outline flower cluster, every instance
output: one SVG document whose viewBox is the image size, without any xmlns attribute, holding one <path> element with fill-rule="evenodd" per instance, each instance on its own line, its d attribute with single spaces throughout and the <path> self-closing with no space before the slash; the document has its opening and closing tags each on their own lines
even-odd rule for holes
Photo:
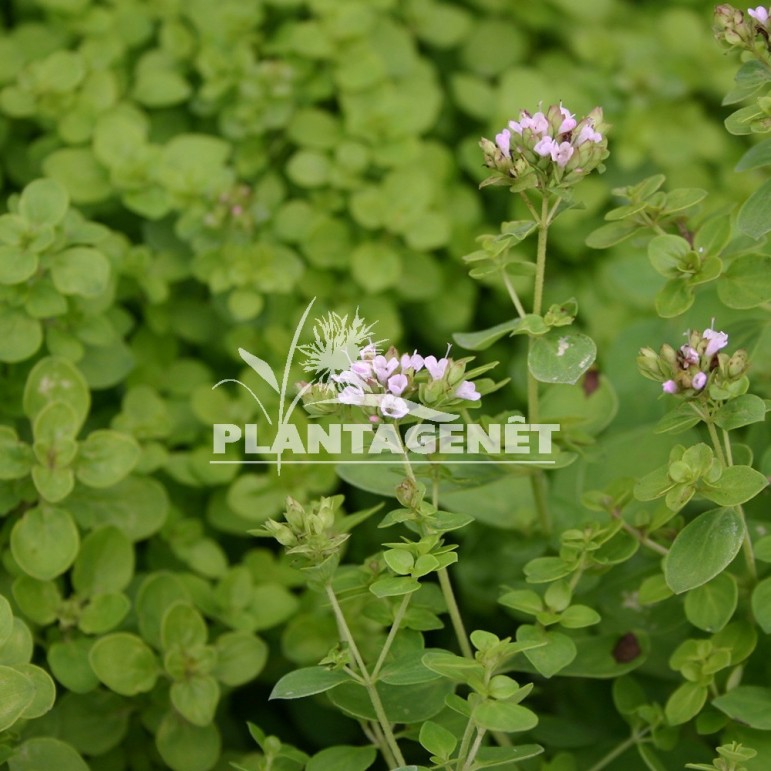
<svg viewBox="0 0 771 771">
<path fill-rule="evenodd" d="M 637 360 L 641 374 L 660 383 L 665 394 L 684 394 L 690 396 L 697 396 L 706 391 L 708 384 L 716 386 L 710 394 L 715 398 L 727 398 L 738 394 L 744 387 L 741 382 L 747 369 L 747 351 L 739 350 L 731 357 L 720 352 L 728 345 L 728 334 L 709 328 L 702 332 L 692 331 L 687 332 L 688 342 L 676 350 L 665 343 L 658 354 L 650 348 L 642 348 Z"/>
<path fill-rule="evenodd" d="M 560 103 L 533 114 L 523 110 L 518 120 L 509 121 L 508 126 L 495 136 L 495 142 L 483 138 L 480 144 L 484 152 L 486 165 L 498 173 L 484 184 L 505 184 L 517 179 L 517 190 L 535 186 L 544 187 L 558 183 L 570 183 L 587 174 L 599 165 L 607 155 L 607 141 L 602 132 L 604 128 L 602 109 L 598 107 L 580 120 Z"/>
<path fill-rule="evenodd" d="M 384 354 L 379 354 L 373 344 L 363 347 L 357 360 L 352 362 L 347 370 L 334 374 L 331 379 L 338 387 L 336 398 L 340 404 L 357 406 L 363 408 L 372 422 L 378 422 L 382 418 L 400 419 L 411 413 L 419 413 L 421 404 L 435 408 L 453 405 L 465 401 L 475 402 L 482 398 L 473 382 L 464 378 L 467 360 L 455 361 L 447 355 L 439 359 L 432 355 L 424 357 L 416 351 L 400 355 L 393 346 Z"/>
<path fill-rule="evenodd" d="M 716 39 L 732 46 L 738 46 L 752 50 L 760 36 L 768 47 L 769 43 L 769 32 L 771 32 L 771 7 L 761 6 L 748 9 L 745 13 L 729 4 L 716 5 L 714 18 L 715 22 L 713 29 Z"/>
</svg>

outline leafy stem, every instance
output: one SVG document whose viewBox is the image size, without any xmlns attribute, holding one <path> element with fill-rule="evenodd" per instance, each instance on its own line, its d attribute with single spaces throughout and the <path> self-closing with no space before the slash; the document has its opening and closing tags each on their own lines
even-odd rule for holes
<svg viewBox="0 0 771 771">
<path fill-rule="evenodd" d="M 412 592 L 404 595 L 394 617 L 390 630 L 372 673 L 373 682 L 377 680 L 380 671 L 399 629 L 412 596 Z"/>
<path fill-rule="evenodd" d="M 400 766 L 406 765 L 404 759 L 383 706 L 373 678 L 366 666 L 346 620 L 335 593 L 330 583 L 326 583 L 325 590 L 335 616 L 341 638 L 347 643 L 363 680 L 363 684 L 367 691 L 385 740 L 383 749 L 388 749 L 386 760 L 390 765 L 393 761 Z"/>
<path fill-rule="evenodd" d="M 618 757 L 635 745 L 649 733 L 651 729 L 648 727 L 639 732 L 634 730 L 629 738 L 622 742 L 609 752 L 599 761 L 590 768 L 589 771 L 600 771 L 605 768 Z"/>
</svg>

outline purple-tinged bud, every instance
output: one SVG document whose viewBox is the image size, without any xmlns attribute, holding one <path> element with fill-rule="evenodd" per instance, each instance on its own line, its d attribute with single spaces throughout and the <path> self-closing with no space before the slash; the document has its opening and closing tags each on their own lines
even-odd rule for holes
<svg viewBox="0 0 771 771">
<path fill-rule="evenodd" d="M 395 495 L 400 504 L 406 508 L 413 510 L 417 509 L 423 499 L 425 491 L 424 486 L 406 477 L 396 488 Z"/>
<path fill-rule="evenodd" d="M 703 389 L 707 382 L 707 375 L 702 372 L 698 372 L 692 379 L 692 385 L 691 383 L 693 389 L 699 391 Z"/>
<path fill-rule="evenodd" d="M 728 361 L 727 366 L 728 375 L 732 378 L 737 378 L 743 375 L 747 370 L 749 366 L 747 350 L 742 349 L 738 349 L 731 357 Z"/>
<path fill-rule="evenodd" d="M 674 394 L 678 392 L 678 387 L 677 383 L 673 380 L 667 380 L 662 384 L 662 388 L 663 392 L 670 394 Z"/>
<path fill-rule="evenodd" d="M 710 328 L 703 331 L 703 339 L 708 341 L 705 351 L 705 355 L 710 358 L 728 344 L 728 336 L 726 333 L 716 331 Z"/>
</svg>

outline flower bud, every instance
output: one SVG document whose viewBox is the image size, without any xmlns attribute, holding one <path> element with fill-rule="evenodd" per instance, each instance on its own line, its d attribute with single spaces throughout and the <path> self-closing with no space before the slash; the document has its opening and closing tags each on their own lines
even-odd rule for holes
<svg viewBox="0 0 771 771">
<path fill-rule="evenodd" d="M 644 376 L 654 380 L 660 380 L 662 376 L 659 360 L 659 356 L 650 348 L 646 348 L 641 349 L 637 358 L 637 364 L 640 371 Z"/>
<path fill-rule="evenodd" d="M 322 524 L 323 530 L 328 530 L 333 527 L 335 518 L 334 514 L 335 508 L 331 499 L 329 498 L 321 498 L 320 504 L 318 512 L 318 516 Z"/>
<path fill-rule="evenodd" d="M 452 387 L 454 387 L 464 379 L 466 365 L 462 362 L 451 361 L 451 362 L 445 375 L 446 382 Z"/>
<path fill-rule="evenodd" d="M 305 527 L 304 521 L 305 519 L 305 511 L 302 505 L 296 500 L 289 495 L 286 500 L 286 505 L 285 518 L 294 531 L 299 532 L 303 531 Z"/>
<path fill-rule="evenodd" d="M 677 367 L 678 360 L 677 359 L 677 354 L 674 348 L 668 344 L 663 344 L 660 349 L 660 358 L 674 369 Z"/>
<path fill-rule="evenodd" d="M 425 493 L 425 487 L 409 478 L 405 478 L 396 488 L 395 494 L 397 499 L 402 506 L 412 510 L 416 510 L 422 501 Z"/>
<path fill-rule="evenodd" d="M 733 378 L 737 378 L 743 375 L 747 370 L 749 366 L 747 350 L 742 349 L 738 349 L 731 357 L 728 361 L 727 370 L 729 377 Z"/>
<path fill-rule="evenodd" d="M 287 525 L 269 519 L 264 523 L 264 528 L 282 545 L 289 548 L 297 544 L 297 539 L 293 532 Z"/>
</svg>

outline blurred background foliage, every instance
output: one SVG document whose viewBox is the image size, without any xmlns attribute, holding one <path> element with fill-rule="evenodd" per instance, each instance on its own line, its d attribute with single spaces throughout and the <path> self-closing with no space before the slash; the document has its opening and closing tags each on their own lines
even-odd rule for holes
<svg viewBox="0 0 771 771">
<path fill-rule="evenodd" d="M 282 368 L 296 322 L 312 297 L 316 316 L 329 309 L 377 321 L 376 334 L 405 349 L 442 354 L 454 333 L 490 326 L 513 315 L 501 286 L 472 282 L 460 257 L 475 249 L 475 237 L 524 214 L 515 198 L 476 187 L 485 175 L 477 143 L 524 110 L 560 101 L 581 116 L 599 104 L 612 125 L 607 173 L 584 181 L 576 191 L 585 208 L 566 213 L 552 230 L 545 302 L 578 298 L 581 325 L 597 342 L 601 388 L 589 406 L 577 407 L 589 437 L 605 429 L 602 451 L 587 443 L 581 460 L 557 478 L 552 489 L 560 525 L 582 520 L 578 495 L 621 475 L 640 475 L 662 461 L 670 442 L 648 431 L 663 410 L 655 388 L 641 380 L 633 363 L 639 346 L 678 340 L 687 327 L 705 328 L 713 317 L 741 345 L 745 313 L 725 309 L 708 289 L 684 317 L 663 322 L 654 314 L 654 297 L 663 282 L 648 263 L 643 242 L 628 241 L 599 253 L 584 242 L 614 202 L 610 190 L 663 171 L 669 185 L 709 189 L 703 212 L 728 211 L 757 188 L 761 173 L 732 171 L 751 140 L 726 134 L 722 102 L 738 66 L 711 38 L 712 3 L 704 0 L 541 0 L 109 0 L 10 0 L 3 5 L 0 45 L 0 169 L 3 194 L 10 197 L 41 176 L 55 179 L 69 192 L 69 214 L 55 223 L 55 253 L 82 249 L 67 275 L 45 274 L 34 286 L 9 280 L 0 285 L 0 412 L 5 423 L 28 435 L 20 396 L 33 364 L 47 354 L 74 361 L 92 393 L 87 430 L 110 427 L 133 437 L 142 449 L 132 475 L 108 490 L 77 488 L 70 501 L 82 537 L 105 520 L 125 529 L 117 506 L 150 519 L 128 535 L 137 560 L 128 592 L 134 605 L 139 584 L 168 570 L 182 576 L 168 592 L 194 597 L 213 628 L 262 633 L 272 651 L 258 681 L 223 696 L 206 745 L 210 764 L 196 765 L 183 751 L 191 738 L 164 718 L 164 697 L 136 700 L 59 679 L 59 702 L 49 714 L 25 725 L 23 737 L 55 736 L 77 748 L 95 769 L 225 767 L 251 748 L 244 722 L 249 718 L 311 750 L 324 745 L 331 727 L 341 742 L 356 735 L 357 726 L 303 701 L 269 714 L 264 702 L 271 683 L 288 665 L 315 662 L 327 652 L 331 620 L 318 614 L 314 598 L 292 594 L 298 578 L 244 533 L 280 511 L 287 492 L 301 500 L 343 488 L 353 509 L 372 497 L 341 484 L 331 467 L 286 467 L 280 474 L 209 464 L 212 423 L 256 420 L 256 406 L 242 393 L 210 390 L 223 377 L 249 378 L 237 353 L 239 345 Z M 481 521 L 467 532 L 460 567 L 460 593 L 470 615 L 487 628 L 507 629 L 494 600 L 501 581 L 521 578 L 521 565 L 533 555 L 516 534 L 501 540 L 500 529 L 527 532 L 533 513 L 525 482 L 519 495 L 456 493 L 456 503 Z M 622 733 L 606 688 L 569 680 L 558 697 L 546 694 L 537 739 L 553 749 L 587 747 Z M 489 399 L 489 412 L 524 404 L 524 344 L 506 339 L 480 355 L 513 384 Z M 7 597 L 26 574 L 8 543 L 20 506 L 36 497 L 30 482 L 2 482 L 4 566 L 0 586 Z M 60 619 L 36 618 L 13 606 L 42 652 L 69 641 Z M 771 335 L 753 338 L 755 391 L 771 374 Z M 136 739 L 149 733 L 166 736 L 162 759 Z M 352 560 L 377 549 L 377 534 L 366 530 Z M 687 745 L 684 760 L 710 757 Z M 14 236 L 8 224 L 0 238 L 11 250 Z M 269 407 L 276 395 L 253 384 Z M 748 442 L 762 448 L 760 433 Z"/>
</svg>

